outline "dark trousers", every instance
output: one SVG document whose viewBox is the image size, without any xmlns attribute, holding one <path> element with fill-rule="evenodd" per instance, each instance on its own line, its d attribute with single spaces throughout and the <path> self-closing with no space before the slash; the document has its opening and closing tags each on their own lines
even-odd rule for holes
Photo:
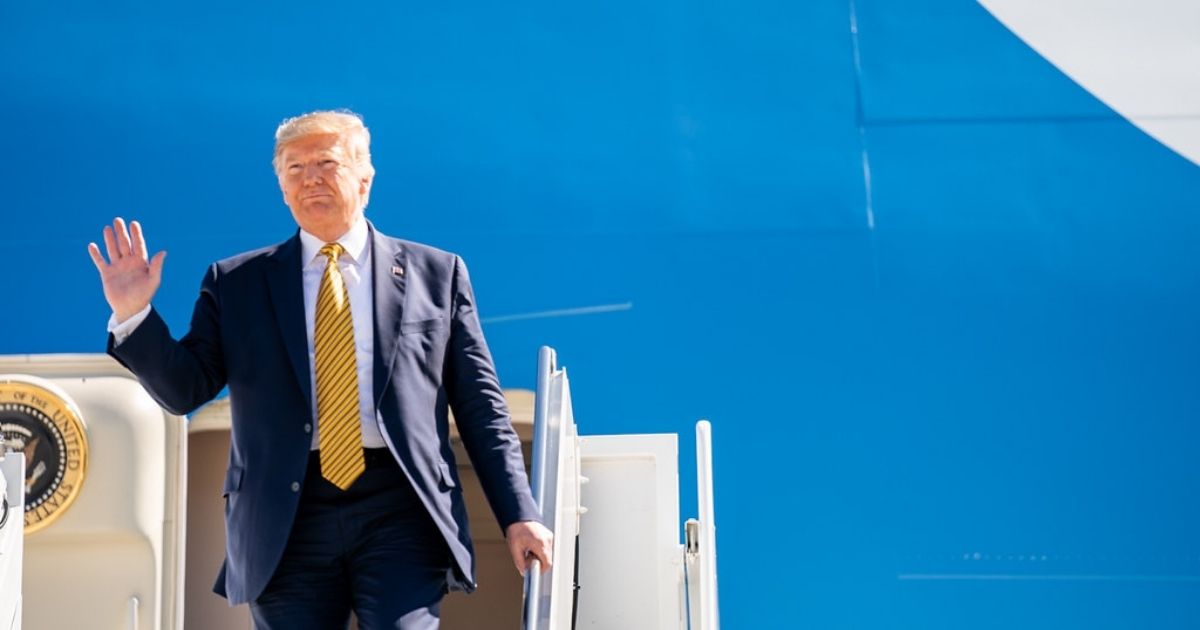
<svg viewBox="0 0 1200 630">
<path fill-rule="evenodd" d="M 257 630 L 317 630 L 346 629 L 352 609 L 362 630 L 390 629 L 421 630 L 438 628 L 440 602 L 445 593 L 451 555 L 441 535 L 402 471 L 385 449 L 367 450 L 367 470 L 344 493 L 320 476 L 319 460 L 315 451 L 311 457 L 299 509 L 280 564 L 261 596 L 249 605 Z"/>
</svg>

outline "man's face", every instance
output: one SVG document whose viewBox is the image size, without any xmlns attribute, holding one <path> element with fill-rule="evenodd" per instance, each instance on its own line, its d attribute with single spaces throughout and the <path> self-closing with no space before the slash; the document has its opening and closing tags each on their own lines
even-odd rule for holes
<svg viewBox="0 0 1200 630">
<path fill-rule="evenodd" d="M 333 241 L 345 234 L 361 215 L 370 188 L 371 178 L 369 169 L 354 163 L 346 136 L 334 134 L 304 136 L 283 146 L 278 177 L 285 202 L 289 207 L 297 224 L 306 231 L 328 242 Z"/>
</svg>

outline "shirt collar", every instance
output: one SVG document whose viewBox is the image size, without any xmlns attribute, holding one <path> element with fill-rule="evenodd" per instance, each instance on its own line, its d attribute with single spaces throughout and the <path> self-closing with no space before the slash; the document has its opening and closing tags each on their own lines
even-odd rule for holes
<svg viewBox="0 0 1200 630">
<path fill-rule="evenodd" d="M 361 215 L 348 232 L 335 241 L 341 244 L 353 264 L 360 266 L 364 264 L 367 251 L 368 239 L 368 231 L 367 222 Z M 316 236 L 302 229 L 300 235 L 302 250 L 302 260 L 305 267 L 310 264 L 320 255 L 320 250 L 326 243 Z"/>
</svg>

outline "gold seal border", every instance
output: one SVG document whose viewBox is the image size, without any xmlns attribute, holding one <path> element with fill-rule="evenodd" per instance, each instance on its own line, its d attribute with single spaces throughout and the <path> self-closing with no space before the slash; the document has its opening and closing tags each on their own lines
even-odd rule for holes
<svg viewBox="0 0 1200 630">
<path fill-rule="evenodd" d="M 59 494 L 64 496 L 34 522 L 28 522 L 29 512 L 22 515 L 26 518 L 24 529 L 26 535 L 42 530 L 60 518 L 78 498 L 87 475 L 89 449 L 86 425 L 77 407 L 65 394 L 33 381 L 16 378 L 4 378 L 0 383 L 0 404 L 8 403 L 26 406 L 38 410 L 52 422 L 62 435 L 65 449 L 60 455 L 66 470 L 58 487 L 43 503 L 40 510 Z M 70 439 L 72 435 L 77 436 L 77 448 L 71 449 L 75 443 Z M 72 458 L 69 454 L 72 450 L 78 450 L 77 458 Z M 68 483 L 72 484 L 69 490 L 64 492 L 61 488 Z M 78 461 L 78 465 L 72 468 L 73 461 Z"/>
</svg>

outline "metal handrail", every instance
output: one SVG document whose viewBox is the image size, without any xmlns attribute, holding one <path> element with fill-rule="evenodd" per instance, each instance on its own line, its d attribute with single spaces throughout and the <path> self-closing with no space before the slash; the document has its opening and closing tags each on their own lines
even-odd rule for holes
<svg viewBox="0 0 1200 630">
<path fill-rule="evenodd" d="M 531 489 L 534 500 L 545 521 L 546 517 L 544 507 L 547 489 L 548 442 L 550 437 L 548 420 L 550 404 L 549 390 L 552 373 L 556 370 L 556 355 L 554 349 L 544 345 L 539 351 L 537 382 L 537 391 L 535 397 L 531 476 Z M 528 630 L 536 630 L 542 591 L 542 574 L 539 560 L 533 559 L 525 575 L 525 596 L 522 627 Z M 547 528 L 553 528 L 553 522 L 546 522 Z"/>
<path fill-rule="evenodd" d="M 714 500 L 712 495 L 713 467 L 711 424 L 706 420 L 700 420 L 696 426 L 697 473 L 698 501 L 698 529 L 699 573 L 698 577 L 700 596 L 700 629 L 705 630 L 719 630 L 719 615 L 717 593 L 716 536 Z"/>
</svg>

